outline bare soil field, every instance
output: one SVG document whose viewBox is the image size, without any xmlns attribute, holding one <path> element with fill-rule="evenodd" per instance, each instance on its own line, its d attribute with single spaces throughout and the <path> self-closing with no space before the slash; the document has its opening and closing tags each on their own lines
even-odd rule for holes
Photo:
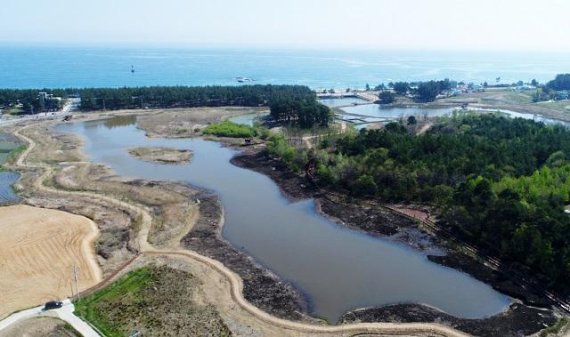
<svg viewBox="0 0 570 337">
<path fill-rule="evenodd" d="M 154 148 L 148 147 L 139 147 L 128 150 L 130 154 L 142 160 L 160 163 L 169 164 L 177 164 L 186 163 L 190 161 L 192 153 L 188 150 L 182 150 L 169 148 L 159 147 Z"/>
<path fill-rule="evenodd" d="M 98 283 L 101 279 L 101 271 L 96 262 L 93 244 L 98 234 L 97 226 L 87 218 L 55 210 L 44 209 L 21 205 L 0 208 L 0 295 L 2 302 L 0 309 L 0 317 L 19 309 L 38 305 L 48 300 L 64 298 L 71 295 L 72 275 L 72 266 L 79 266 L 79 279 L 78 286 L 80 290 L 86 289 Z"/>
<path fill-rule="evenodd" d="M 55 318 L 45 317 L 34 318 L 21 321 L 11 326 L 7 329 L 0 331 L 0 337 L 81 337 L 81 335 L 63 321 Z"/>
</svg>

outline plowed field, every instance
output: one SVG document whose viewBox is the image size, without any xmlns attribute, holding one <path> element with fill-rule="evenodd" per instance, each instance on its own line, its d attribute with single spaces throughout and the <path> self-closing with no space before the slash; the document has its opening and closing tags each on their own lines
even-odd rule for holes
<svg viewBox="0 0 570 337">
<path fill-rule="evenodd" d="M 87 218 L 60 211 L 18 205 L 16 206 L 0 207 L 0 318 L 14 311 L 41 304 L 48 300 L 64 298 L 71 296 L 74 265 L 78 267 L 78 290 L 86 289 L 101 281 L 101 272 L 95 260 L 93 243 L 98 234 L 96 224 Z"/>
</svg>

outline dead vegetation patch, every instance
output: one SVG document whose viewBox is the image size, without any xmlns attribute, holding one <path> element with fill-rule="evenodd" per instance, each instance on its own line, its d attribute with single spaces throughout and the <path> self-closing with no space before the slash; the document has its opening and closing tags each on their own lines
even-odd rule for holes
<svg viewBox="0 0 570 337">
<path fill-rule="evenodd" d="M 182 138 L 193 137 L 201 135 L 202 130 L 210 123 L 219 122 L 228 118 L 249 113 L 254 113 L 268 110 L 265 108 L 240 107 L 206 107 L 202 108 L 173 109 L 163 110 L 157 110 L 155 113 L 142 115 L 137 118 L 137 124 L 140 129 L 144 130 L 148 137 L 159 137 Z"/>
<path fill-rule="evenodd" d="M 58 319 L 49 317 L 43 317 L 39 318 L 34 318 L 21 321 L 14 324 L 7 329 L 0 331 L 0 337 L 82 337 L 79 333 L 68 324 Z"/>
</svg>

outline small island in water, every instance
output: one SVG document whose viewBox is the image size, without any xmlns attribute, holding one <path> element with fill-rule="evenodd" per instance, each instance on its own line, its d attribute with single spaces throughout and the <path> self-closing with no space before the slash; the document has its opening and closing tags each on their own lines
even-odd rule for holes
<svg viewBox="0 0 570 337">
<path fill-rule="evenodd" d="M 161 147 L 139 147 L 128 150 L 131 155 L 143 160 L 157 163 L 168 164 L 177 164 L 188 163 L 192 156 L 192 152 L 189 150 L 184 150 L 171 148 Z"/>
</svg>

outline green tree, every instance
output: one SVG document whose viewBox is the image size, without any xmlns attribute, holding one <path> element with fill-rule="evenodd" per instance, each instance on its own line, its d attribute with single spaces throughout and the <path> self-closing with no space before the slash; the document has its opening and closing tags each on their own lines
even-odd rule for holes
<svg viewBox="0 0 570 337">
<path fill-rule="evenodd" d="M 440 92 L 440 86 L 437 82 L 433 81 L 428 81 L 430 82 L 423 82 L 419 84 L 417 92 L 417 97 L 420 101 L 425 102 L 430 102 L 435 100 L 437 96 Z"/>
<path fill-rule="evenodd" d="M 401 95 L 406 95 L 408 92 L 410 88 L 409 83 L 407 82 L 397 82 L 393 83 L 393 89 L 396 94 Z"/>
<path fill-rule="evenodd" d="M 352 188 L 352 192 L 357 195 L 364 196 L 372 196 L 377 194 L 378 188 L 372 176 L 366 175 L 361 175 L 355 182 Z"/>
<path fill-rule="evenodd" d="M 558 74 L 555 78 L 554 80 L 549 81 L 546 85 L 547 88 L 558 91 L 565 90 L 570 90 L 570 74 Z"/>
<path fill-rule="evenodd" d="M 392 93 L 388 91 L 381 91 L 378 95 L 380 105 L 381 104 L 390 104 L 394 102 L 395 100 L 395 95 Z"/>
</svg>

